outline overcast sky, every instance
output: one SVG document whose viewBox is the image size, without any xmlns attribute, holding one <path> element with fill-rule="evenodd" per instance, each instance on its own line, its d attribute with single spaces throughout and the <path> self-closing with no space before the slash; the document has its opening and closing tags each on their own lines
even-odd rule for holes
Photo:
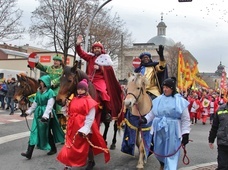
<svg viewBox="0 0 228 170">
<path fill-rule="evenodd" d="M 135 43 L 146 43 L 151 38 L 157 35 L 157 27 L 156 27 L 161 20 L 161 13 L 163 13 L 163 20 L 167 26 L 166 32 L 166 36 L 173 39 L 176 42 L 180 42 L 184 45 L 186 49 L 190 51 L 199 63 L 199 72 L 214 72 L 221 61 L 224 66 L 228 67 L 228 0 L 194 0 L 191 2 L 179 3 L 178 0 L 112 0 L 103 8 L 112 8 L 111 13 L 118 13 L 121 19 L 125 21 L 126 28 L 131 32 Z M 24 11 L 23 16 L 23 25 L 29 26 L 31 13 L 39 3 L 34 0 L 18 0 L 21 9 Z M 27 42 L 23 40 L 18 40 L 15 45 L 23 45 Z M 30 41 L 27 37 L 28 44 L 35 45 L 36 41 Z"/>
</svg>

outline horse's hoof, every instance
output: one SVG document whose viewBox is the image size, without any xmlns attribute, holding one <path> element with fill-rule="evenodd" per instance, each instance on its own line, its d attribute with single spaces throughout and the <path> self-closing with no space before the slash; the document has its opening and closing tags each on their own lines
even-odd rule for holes
<svg viewBox="0 0 228 170">
<path fill-rule="evenodd" d="M 111 144 L 110 147 L 111 150 L 115 150 L 116 146 L 115 144 Z"/>
<path fill-rule="evenodd" d="M 137 168 L 137 170 L 144 170 L 144 168 Z"/>
<path fill-rule="evenodd" d="M 140 164 L 139 164 L 136 166 L 137 170 L 144 170 L 144 166 Z"/>
</svg>

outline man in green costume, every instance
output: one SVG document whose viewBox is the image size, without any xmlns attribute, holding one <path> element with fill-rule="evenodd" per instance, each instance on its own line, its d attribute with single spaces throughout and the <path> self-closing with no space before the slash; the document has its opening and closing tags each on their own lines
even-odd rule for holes
<svg viewBox="0 0 228 170">
<path fill-rule="evenodd" d="M 36 93 L 35 99 L 31 106 L 26 112 L 27 115 L 32 115 L 30 114 L 34 113 L 34 116 L 30 133 L 27 152 L 23 153 L 20 154 L 28 159 L 31 159 L 33 151 L 36 145 L 38 149 L 45 150 L 51 150 L 46 154 L 49 155 L 56 154 L 57 150 L 55 143 L 63 143 L 64 141 L 64 133 L 59 124 L 57 117 L 53 108 L 55 101 L 55 95 L 54 91 L 50 88 L 51 86 L 51 80 L 49 75 L 43 75 L 39 80 L 39 85 L 40 85 Z"/>
<path fill-rule="evenodd" d="M 51 66 L 47 66 L 43 65 L 39 62 L 37 62 L 36 67 L 38 69 L 43 72 L 44 72 L 50 76 L 51 80 L 51 87 L 55 94 L 57 96 L 60 86 L 60 78 L 63 72 L 63 64 L 62 57 L 58 55 L 57 55 L 53 57 L 54 64 Z M 66 123 L 65 125 L 66 119 L 64 115 L 63 115 L 61 111 L 62 107 L 56 103 L 55 104 L 54 108 L 56 111 L 56 113 L 59 120 L 59 122 L 64 122 L 63 124 L 61 123 L 61 127 L 65 130 Z"/>
</svg>

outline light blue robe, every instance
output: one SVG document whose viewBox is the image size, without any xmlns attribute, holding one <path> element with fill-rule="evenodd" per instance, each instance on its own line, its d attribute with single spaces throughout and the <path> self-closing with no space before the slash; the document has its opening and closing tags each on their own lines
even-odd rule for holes
<svg viewBox="0 0 228 170">
<path fill-rule="evenodd" d="M 178 148 L 181 144 L 182 134 L 189 133 L 190 129 L 190 121 L 189 114 L 186 110 L 189 102 L 183 98 L 180 94 L 175 94 L 174 98 L 173 96 L 166 97 L 163 93 L 162 95 L 153 100 L 153 106 L 152 111 L 145 117 L 149 122 L 153 120 L 151 134 L 154 134 L 154 152 L 157 159 L 165 164 L 164 170 L 177 170 L 178 162 L 180 151 L 179 151 L 174 155 L 170 157 L 163 157 L 175 153 Z"/>
</svg>

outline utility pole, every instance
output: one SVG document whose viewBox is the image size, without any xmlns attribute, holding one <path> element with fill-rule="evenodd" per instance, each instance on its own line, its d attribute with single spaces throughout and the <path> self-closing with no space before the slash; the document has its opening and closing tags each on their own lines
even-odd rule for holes
<svg viewBox="0 0 228 170">
<path fill-rule="evenodd" d="M 90 30 L 92 23 L 96 15 L 100 10 L 101 9 L 108 3 L 112 1 L 113 0 L 109 0 L 105 1 L 102 5 L 98 7 L 92 16 L 86 29 L 85 41 L 85 45 L 84 49 L 87 53 L 88 49 L 88 43 Z M 84 69 L 86 69 L 86 63 L 84 63 Z"/>
</svg>

